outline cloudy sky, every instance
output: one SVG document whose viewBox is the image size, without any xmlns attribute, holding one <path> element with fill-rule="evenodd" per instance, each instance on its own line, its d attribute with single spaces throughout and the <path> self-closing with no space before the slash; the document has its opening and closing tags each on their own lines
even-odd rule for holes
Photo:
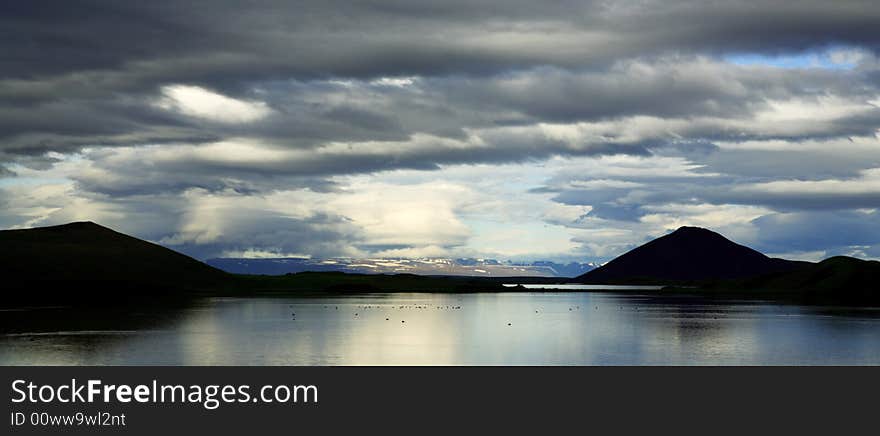
<svg viewBox="0 0 880 436">
<path fill-rule="evenodd" d="M 89 219 L 203 259 L 216 256 L 489 257 L 520 260 L 602 261 L 684 224 L 708 227 L 769 254 L 808 259 L 840 254 L 880 258 L 880 10 L 875 0 L 857 1 L 414 1 L 408 0 L 231 2 L 218 1 L 27 1 L 0 5 L 0 228 L 23 228 Z"/>
</svg>

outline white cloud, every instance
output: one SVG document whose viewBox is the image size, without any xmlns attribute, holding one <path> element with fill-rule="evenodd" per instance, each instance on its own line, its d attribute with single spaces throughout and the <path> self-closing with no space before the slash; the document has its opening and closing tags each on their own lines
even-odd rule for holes
<svg viewBox="0 0 880 436">
<path fill-rule="evenodd" d="M 365 243 L 369 245 L 406 245 L 427 248 L 433 246 L 455 246 L 464 244 L 470 235 L 470 231 L 457 214 L 457 209 L 474 200 L 475 194 L 469 187 L 444 182 L 424 183 L 408 185 L 395 185 L 373 182 L 355 182 L 343 192 L 325 200 L 324 206 L 350 219 L 352 223 L 363 230 Z"/>
<path fill-rule="evenodd" d="M 402 87 L 413 85 L 418 78 L 412 77 L 382 77 L 369 82 L 373 85 L 379 86 Z"/>
<path fill-rule="evenodd" d="M 223 95 L 198 86 L 182 85 L 168 85 L 161 88 L 163 96 L 153 103 L 164 110 L 174 111 L 192 117 L 223 123 L 246 123 L 256 121 L 269 115 L 273 112 L 265 103 L 257 101 L 240 100 Z"/>
<path fill-rule="evenodd" d="M 853 67 L 872 57 L 869 51 L 858 48 L 839 48 L 828 51 L 828 59 L 835 64 L 846 67 Z"/>
<path fill-rule="evenodd" d="M 570 183 L 570 187 L 575 189 L 594 190 L 600 190 L 614 188 L 636 188 L 644 186 L 644 184 L 629 181 L 609 179 L 594 179 L 592 180 L 575 180 Z"/>
</svg>

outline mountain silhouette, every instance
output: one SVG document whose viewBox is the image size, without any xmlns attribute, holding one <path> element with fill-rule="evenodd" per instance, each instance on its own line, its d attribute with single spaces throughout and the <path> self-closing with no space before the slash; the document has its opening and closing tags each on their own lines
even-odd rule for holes
<svg viewBox="0 0 880 436">
<path fill-rule="evenodd" d="M 0 231 L 0 280 L 3 302 L 68 303 L 124 302 L 130 297 L 186 297 L 194 295 L 275 295 L 292 292 L 356 292 L 360 291 L 407 292 L 441 292 L 508 291 L 497 278 L 419 276 L 410 274 L 380 275 L 351 274 L 336 272 L 288 274 L 283 276 L 237 275 L 226 273 L 173 250 L 120 233 L 91 222 L 77 222 L 58 226 L 29 229 Z M 735 243 L 712 231 L 693 227 L 682 227 L 674 232 L 649 242 L 572 281 L 583 283 L 610 284 L 696 284 L 687 291 L 707 294 L 778 295 L 823 299 L 847 299 L 855 301 L 877 301 L 880 297 L 875 289 L 880 272 L 880 262 L 844 257 L 834 257 L 815 264 L 770 258 L 752 249 Z"/>
<path fill-rule="evenodd" d="M 616 258 L 602 266 L 586 273 L 572 280 L 579 283 L 610 284 L 667 284 L 729 279 L 738 279 L 795 270 L 810 263 L 771 258 L 750 248 L 734 243 L 718 233 L 698 227 L 682 227 L 673 232 L 644 244 Z"/>
<path fill-rule="evenodd" d="M 271 276 L 230 274 L 170 249 L 120 233 L 92 222 L 75 222 L 51 227 L 0 231 L 0 282 L 2 290 L 0 303 L 57 304 L 64 303 L 111 304 L 124 303 L 135 297 L 139 303 L 156 298 L 187 298 L 197 295 L 245 295 L 308 292 L 361 292 L 372 291 L 399 292 L 453 292 L 500 291 L 505 289 L 497 278 L 418 276 L 410 274 L 385 275 L 381 274 L 306 273 Z"/>
<path fill-rule="evenodd" d="M 78 296 L 96 295 L 110 292 L 119 295 L 119 291 L 142 291 L 155 294 L 175 290 L 200 288 L 224 282 L 228 274 L 182 254 L 158 245 L 129 236 L 91 222 L 76 222 L 57 226 L 28 229 L 0 231 L 0 270 L 5 288 L 31 292 L 48 292 L 60 297 L 76 288 Z"/>
<path fill-rule="evenodd" d="M 835 256 L 793 271 L 776 273 L 748 279 L 718 284 L 715 288 L 731 288 L 761 291 L 782 292 L 820 299 L 832 298 L 837 299 L 848 299 L 866 301 L 880 301 L 880 289 L 877 285 L 877 281 L 880 276 L 880 262 L 876 261 L 863 260 L 845 256 Z"/>
</svg>

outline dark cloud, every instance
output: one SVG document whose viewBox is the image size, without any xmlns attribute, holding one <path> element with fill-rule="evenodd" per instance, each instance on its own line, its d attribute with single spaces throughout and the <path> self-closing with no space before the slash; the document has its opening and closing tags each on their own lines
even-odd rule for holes
<svg viewBox="0 0 880 436">
<path fill-rule="evenodd" d="M 871 1 L 809 2 L 765 2 L 739 1 L 717 2 L 681 1 L 646 2 L 639 4 L 573 1 L 530 2 L 452 1 L 440 5 L 399 1 L 338 2 L 334 1 L 267 1 L 242 7 L 240 2 L 197 1 L 186 3 L 159 1 L 124 4 L 108 1 L 41 2 L 37 1 L 4 4 L 2 12 L 8 75 L 18 77 L 56 74 L 67 71 L 121 69 L 136 61 L 156 62 L 164 58 L 170 66 L 180 59 L 226 55 L 226 61 L 201 74 L 205 81 L 223 80 L 217 73 L 218 69 L 234 73 L 244 63 L 255 58 L 266 64 L 263 77 L 279 74 L 303 76 L 360 76 L 501 71 L 519 66 L 540 64 L 570 67 L 616 58 L 667 51 L 731 51 L 770 52 L 800 50 L 833 43 L 877 48 L 879 39 L 875 27 L 879 16 Z"/>
<path fill-rule="evenodd" d="M 620 176 L 619 181 L 640 181 L 639 186 L 626 188 L 611 187 L 593 190 L 585 190 L 574 187 L 543 187 L 541 191 L 554 192 L 554 200 L 563 204 L 592 206 L 590 216 L 612 220 L 637 221 L 646 215 L 655 213 L 657 208 L 668 204 L 691 205 L 709 204 L 714 205 L 737 205 L 763 207 L 785 212 L 862 209 L 880 208 L 880 178 L 859 175 L 847 178 L 827 178 L 805 173 L 806 177 L 799 179 L 782 178 L 776 180 L 766 176 L 759 179 L 729 175 L 713 175 L 704 177 L 651 179 L 635 176 Z"/>
<path fill-rule="evenodd" d="M 756 238 L 758 248 L 770 253 L 780 253 L 796 251 L 825 251 L 827 256 L 836 255 L 850 255 L 880 243 L 880 215 L 876 212 L 838 211 L 820 211 L 777 214 L 773 214 L 761 217 L 753 221 L 758 231 Z"/>
<path fill-rule="evenodd" d="M 244 255 L 249 251 L 268 253 L 281 257 L 296 255 L 304 255 L 322 258 L 338 256 L 347 252 L 352 244 L 356 245 L 361 237 L 357 228 L 343 217 L 318 214 L 303 218 L 294 218 L 257 210 L 235 210 L 229 207 L 224 218 L 222 238 L 210 240 L 200 240 L 198 235 L 176 234 L 166 235 L 156 240 L 196 258 L 205 259 L 216 257 Z"/>
<path fill-rule="evenodd" d="M 4 53 L 0 95 L 0 138 L 9 153 L 38 154 L 48 150 L 67 152 L 84 146 L 189 141 L 233 134 L 287 139 L 295 145 L 329 140 L 402 139 L 415 132 L 460 136 L 462 126 L 485 126 L 491 123 L 594 120 L 636 115 L 665 117 L 744 116 L 761 107 L 765 99 L 833 92 L 837 95 L 864 93 L 864 82 L 854 76 L 815 71 L 792 75 L 768 70 L 750 74 L 725 73 L 721 66 L 688 64 L 686 56 L 742 51 L 772 53 L 844 44 L 875 50 L 880 40 L 874 28 L 879 16 L 869 2 L 761 3 L 759 8 L 749 2 L 666 2 L 635 5 L 600 2 L 504 2 L 445 2 L 442 6 L 393 1 L 359 2 L 263 2 L 242 7 L 239 2 L 152 2 L 133 4 L 105 1 L 42 2 L 7 2 L 0 11 L 0 48 Z M 441 103 L 412 104 L 413 95 L 390 95 L 385 107 L 357 107 L 357 102 L 292 107 L 283 96 L 266 96 L 280 109 L 278 116 L 247 128 L 193 123 L 143 106 L 164 84 L 177 83 L 200 85 L 237 98 L 254 98 L 254 88 L 292 79 L 309 89 L 314 80 L 410 75 L 439 79 L 422 89 Z M 825 135 L 866 134 L 877 124 L 877 116 L 849 118 L 826 126 Z M 689 134 L 709 139 L 734 136 L 743 139 L 765 135 L 711 125 Z M 650 59 L 663 55 L 685 56 L 683 60 L 618 63 L 622 59 Z M 303 89 L 274 88 L 275 92 L 302 96 Z"/>
<path fill-rule="evenodd" d="M 851 193 L 830 191 L 814 193 L 810 192 L 764 193 L 760 192 L 751 192 L 715 195 L 712 199 L 715 203 L 728 204 L 764 205 L 777 210 L 786 211 L 811 210 L 828 210 L 874 208 L 880 207 L 880 191 Z"/>
<path fill-rule="evenodd" d="M 865 93 L 877 88 L 866 84 L 864 73 L 856 71 L 831 73 L 827 71 L 807 71 L 796 74 L 771 68 L 733 68 L 729 65 L 689 56 L 677 56 L 669 58 L 623 61 L 612 64 L 607 68 L 587 71 L 545 67 L 497 76 L 489 80 L 438 79 L 431 83 L 440 95 L 471 107 L 495 110 L 515 110 L 536 120 L 564 122 L 607 119 L 641 115 L 665 118 L 700 117 L 739 118 L 767 109 L 768 99 L 786 100 L 795 97 L 814 99 L 829 95 L 862 99 L 866 97 Z M 724 129 L 713 126 L 693 133 L 712 139 L 722 138 Z M 858 120 L 852 120 L 848 127 L 864 134 L 866 127 L 858 127 Z M 877 125 L 875 115 L 868 124 Z"/>
<path fill-rule="evenodd" d="M 821 180 L 826 179 L 842 179 L 856 177 L 861 169 L 880 167 L 880 149 L 871 150 L 870 148 L 854 149 L 846 149 L 838 144 L 828 143 L 820 148 L 805 149 L 757 150 L 724 150 L 709 154 L 695 161 L 703 165 L 700 172 L 734 174 L 748 181 L 766 181 L 778 179 Z M 792 159 L 794 153 L 799 157 Z"/>
</svg>

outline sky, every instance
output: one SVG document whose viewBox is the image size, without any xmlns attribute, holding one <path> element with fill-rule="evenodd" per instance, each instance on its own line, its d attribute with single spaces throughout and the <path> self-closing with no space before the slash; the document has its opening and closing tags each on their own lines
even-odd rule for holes
<svg viewBox="0 0 880 436">
<path fill-rule="evenodd" d="M 0 4 L 0 228 L 24 228 L 90 220 L 203 259 L 222 256 L 399 257 L 485 257 L 498 259 L 603 262 L 682 225 L 702 226 L 776 257 L 815 260 L 838 254 L 880 259 L 880 10 L 874 1 L 469 1 L 417 2 L 406 0 L 329 1 L 31 1 Z"/>
</svg>

